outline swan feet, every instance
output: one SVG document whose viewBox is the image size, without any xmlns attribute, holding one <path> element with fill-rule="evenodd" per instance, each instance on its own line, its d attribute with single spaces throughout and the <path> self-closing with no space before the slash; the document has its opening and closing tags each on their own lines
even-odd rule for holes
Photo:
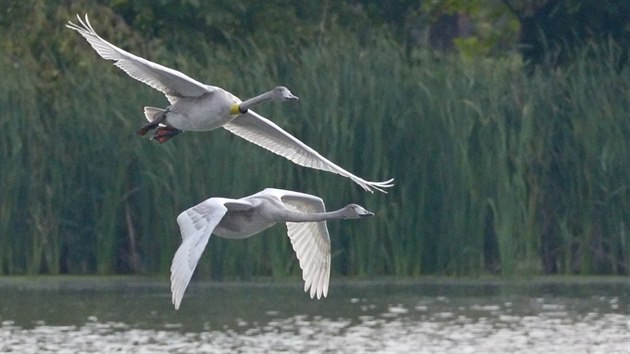
<svg viewBox="0 0 630 354">
<path fill-rule="evenodd" d="M 149 131 L 158 127 L 159 123 L 155 123 L 151 122 L 144 125 L 141 128 L 136 131 L 136 134 L 143 136 L 147 134 Z"/>
<path fill-rule="evenodd" d="M 167 141 L 171 138 L 180 133 L 182 131 L 176 128 L 166 126 L 164 127 L 160 127 L 156 129 L 154 134 L 152 138 L 153 139 L 157 140 L 159 143 L 163 143 Z"/>
<path fill-rule="evenodd" d="M 166 109 L 162 109 L 153 107 L 144 107 L 144 113 L 146 118 L 149 122 L 136 131 L 137 134 L 142 136 L 146 135 L 149 131 L 157 128 L 161 124 L 166 125 L 165 121 L 168 113 L 170 112 L 170 105 Z"/>
</svg>

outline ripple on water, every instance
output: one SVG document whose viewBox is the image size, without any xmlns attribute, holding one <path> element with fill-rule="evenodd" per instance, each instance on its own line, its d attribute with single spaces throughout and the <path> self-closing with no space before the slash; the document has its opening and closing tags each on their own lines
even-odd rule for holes
<svg viewBox="0 0 630 354">
<path fill-rule="evenodd" d="M 149 314 L 157 323 L 142 319 L 129 322 L 107 320 L 113 318 L 109 311 L 86 314 L 71 325 L 54 325 L 39 316 L 22 323 L 23 311 L 12 317 L 0 311 L 0 352 L 29 353 L 260 353 L 473 353 L 630 353 L 630 305 L 624 296 L 588 296 L 581 298 L 568 298 L 553 296 L 500 295 L 492 298 L 463 296 L 457 297 L 443 296 L 441 290 L 434 296 L 393 296 L 389 293 L 378 300 L 359 292 L 336 303 L 322 302 L 307 303 L 312 308 L 298 307 L 300 314 L 278 305 L 257 307 L 258 316 L 251 316 L 252 308 L 238 308 L 225 311 L 228 320 L 211 316 L 205 317 L 194 328 L 187 324 L 185 312 L 163 314 L 158 311 Z M 325 306 L 335 311 L 321 311 Z"/>
<path fill-rule="evenodd" d="M 241 333 L 231 330 L 214 330 L 198 333 L 182 332 L 180 326 L 168 326 L 163 330 L 131 328 L 127 324 L 115 322 L 101 323 L 89 318 L 82 326 L 51 326 L 40 323 L 31 329 L 20 328 L 9 321 L 2 321 L 0 329 L 0 352 L 39 353 L 92 353 L 115 352 L 156 353 L 188 353 L 192 352 L 225 353 L 239 352 L 246 353 L 291 352 L 322 353 L 326 352 L 345 353 L 367 352 L 412 353 L 494 353 L 613 352 L 628 352 L 630 343 L 630 320 L 626 314 L 586 314 L 580 317 L 554 312 L 554 318 L 542 313 L 538 315 L 518 316 L 501 314 L 494 317 L 472 317 L 444 312 L 436 313 L 426 320 L 416 320 L 405 311 L 394 310 L 396 317 L 377 317 L 365 315 L 354 321 L 301 315 L 272 320 L 263 326 L 248 329 Z M 392 314 L 391 307 L 385 313 Z"/>
</svg>

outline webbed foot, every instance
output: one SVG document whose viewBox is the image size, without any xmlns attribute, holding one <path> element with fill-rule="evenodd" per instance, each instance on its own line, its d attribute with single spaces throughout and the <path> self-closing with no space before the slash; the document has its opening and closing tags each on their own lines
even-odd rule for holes
<svg viewBox="0 0 630 354">
<path fill-rule="evenodd" d="M 153 139 L 157 140 L 159 143 L 163 143 L 167 141 L 171 138 L 180 133 L 182 131 L 176 128 L 165 126 L 167 127 L 160 127 L 156 129 L 154 134 L 152 138 Z"/>
<path fill-rule="evenodd" d="M 144 107 L 144 113 L 146 118 L 149 122 L 136 131 L 137 134 L 143 136 L 151 130 L 155 129 L 166 120 L 166 116 L 170 111 L 170 105 L 165 109 L 156 108 L 146 106 L 148 107 Z"/>
</svg>

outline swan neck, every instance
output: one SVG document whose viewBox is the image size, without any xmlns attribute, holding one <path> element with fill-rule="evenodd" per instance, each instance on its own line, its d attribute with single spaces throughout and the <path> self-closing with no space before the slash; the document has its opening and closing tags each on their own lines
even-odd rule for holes
<svg viewBox="0 0 630 354">
<path fill-rule="evenodd" d="M 313 213 L 306 213 L 294 211 L 288 211 L 283 221 L 288 222 L 316 222 L 329 220 L 340 219 L 344 219 L 343 209 L 329 212 Z"/>
<path fill-rule="evenodd" d="M 259 104 L 270 100 L 272 95 L 271 92 L 266 92 L 262 94 L 249 99 L 243 102 L 239 105 L 239 109 L 241 113 L 246 113 L 248 109 L 249 109 L 254 106 Z"/>
</svg>

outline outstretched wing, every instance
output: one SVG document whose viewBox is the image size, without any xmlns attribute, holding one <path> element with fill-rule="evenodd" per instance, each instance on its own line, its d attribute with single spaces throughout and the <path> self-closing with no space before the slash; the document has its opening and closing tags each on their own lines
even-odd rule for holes
<svg viewBox="0 0 630 354">
<path fill-rule="evenodd" d="M 84 21 L 77 15 L 80 25 L 70 22 L 65 26 L 76 31 L 83 36 L 100 56 L 105 59 L 115 61 L 114 64 L 120 68 L 133 78 L 146 84 L 164 93 L 171 104 L 175 103 L 179 97 L 197 97 L 216 89 L 215 87 L 201 83 L 180 72 L 150 61 L 132 54 L 106 41 L 97 34 L 92 27 L 86 14 Z"/>
<path fill-rule="evenodd" d="M 328 292 L 331 262 L 331 251 L 329 235 L 325 221 L 319 222 L 286 222 L 288 234 L 303 273 L 304 291 L 310 291 L 310 297 L 326 297 Z M 265 192 L 272 193 L 278 196 L 287 208 L 304 213 L 320 213 L 325 212 L 325 206 L 322 199 L 313 195 L 278 189 L 267 188 Z"/>
<path fill-rule="evenodd" d="M 201 203 L 190 208 L 181 213 L 177 218 L 177 222 L 179 226 L 182 238 L 182 243 L 176 252 L 171 267 L 171 281 L 172 301 L 176 309 L 179 308 L 181 301 L 195 269 L 213 231 L 227 212 L 227 208 L 224 206 L 222 198 L 210 198 Z"/>
<path fill-rule="evenodd" d="M 247 113 L 241 115 L 224 125 L 223 127 L 234 134 L 239 136 L 272 152 L 284 157 L 297 164 L 305 167 L 317 169 L 339 174 L 350 179 L 359 185 L 365 190 L 371 192 L 373 188 L 386 194 L 384 188 L 393 187 L 393 179 L 381 182 L 375 182 L 367 181 L 351 173 L 330 161 L 321 155 L 316 151 L 287 132 L 271 121 L 248 109 Z"/>
</svg>

